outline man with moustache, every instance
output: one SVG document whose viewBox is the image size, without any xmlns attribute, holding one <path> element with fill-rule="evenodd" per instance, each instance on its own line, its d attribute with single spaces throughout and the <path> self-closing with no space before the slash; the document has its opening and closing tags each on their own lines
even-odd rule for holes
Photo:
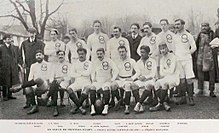
<svg viewBox="0 0 219 133">
<path fill-rule="evenodd" d="M 141 58 L 140 57 L 137 52 L 137 49 L 139 45 L 142 38 L 139 34 L 139 31 L 140 27 L 138 23 L 133 23 L 130 28 L 131 28 L 131 34 L 126 37 L 129 42 L 129 43 L 131 58 L 135 60 L 136 61 L 137 61 Z"/>
<path fill-rule="evenodd" d="M 97 60 L 96 50 L 100 48 L 103 48 L 106 52 L 107 45 L 106 47 L 107 42 L 109 39 L 108 35 L 104 33 L 101 32 L 101 29 L 102 25 L 100 21 L 99 20 L 95 20 L 93 23 L 93 27 L 94 31 L 91 35 L 89 35 L 87 39 L 87 43 L 88 47 L 91 52 L 91 61 L 93 61 Z"/>
</svg>

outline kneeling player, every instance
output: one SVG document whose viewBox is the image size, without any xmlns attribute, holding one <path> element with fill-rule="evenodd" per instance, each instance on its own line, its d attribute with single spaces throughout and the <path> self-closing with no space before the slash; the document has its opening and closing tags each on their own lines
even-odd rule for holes
<svg viewBox="0 0 219 133">
<path fill-rule="evenodd" d="M 163 106 L 166 111 L 170 111 L 170 107 L 165 100 L 167 96 L 167 91 L 172 88 L 178 86 L 180 81 L 179 76 L 179 72 L 176 57 L 173 53 L 169 53 L 169 51 L 166 44 L 162 44 L 158 46 L 161 54 L 160 65 L 160 75 L 161 77 L 157 80 L 155 84 L 155 88 L 156 92 L 155 93 L 158 98 L 158 104 L 155 106 L 148 109 L 151 111 L 155 111 L 160 110 L 162 106 Z"/>
<path fill-rule="evenodd" d="M 19 88 L 12 88 L 12 90 L 11 91 L 15 93 L 16 92 L 20 91 L 23 87 L 26 97 L 30 99 L 30 102 L 32 106 L 31 110 L 27 112 L 27 114 L 31 114 L 35 113 L 39 111 L 37 104 L 35 100 L 35 95 L 37 95 L 39 97 L 47 91 L 49 86 L 48 84 L 50 71 L 50 65 L 48 62 L 44 61 L 44 55 L 42 50 L 38 50 L 37 52 L 36 50 L 36 58 L 37 62 L 31 65 L 30 69 L 29 78 L 28 76 L 28 81 L 23 84 L 24 85 L 17 87 Z"/>
<path fill-rule="evenodd" d="M 102 90 L 103 91 L 104 107 L 102 114 L 104 115 L 108 114 L 108 106 L 110 98 L 110 91 L 111 85 L 113 85 L 116 78 L 118 74 L 118 69 L 111 59 L 105 58 L 105 52 L 103 48 L 101 48 L 96 51 L 98 59 L 96 62 L 96 63 L 92 68 L 92 76 L 91 74 L 92 80 L 92 86 L 93 86 L 90 91 L 91 109 L 91 115 L 95 115 L 96 113 L 95 107 L 94 106 L 96 99 L 96 93 L 98 93 Z"/>
<path fill-rule="evenodd" d="M 83 48 L 79 48 L 77 51 L 79 58 L 76 62 L 73 63 L 77 64 L 73 66 L 72 69 L 71 74 L 75 79 L 74 83 L 70 85 L 67 89 L 67 91 L 71 100 L 76 104 L 77 108 L 70 111 L 72 114 L 77 113 L 75 112 L 79 109 L 80 110 L 82 114 L 86 114 L 86 110 L 82 108 L 82 105 L 85 99 L 87 99 L 89 90 L 91 86 L 91 82 L 90 78 L 91 74 L 91 63 L 88 59 L 87 61 L 86 58 L 87 50 Z M 79 97 L 76 96 L 77 92 L 81 93 L 81 96 Z"/>
<path fill-rule="evenodd" d="M 134 98 L 135 96 L 135 101 L 138 102 L 139 98 L 139 92 L 138 87 L 134 84 L 134 80 L 140 75 L 140 71 L 135 61 L 136 60 L 134 60 L 127 56 L 127 51 L 125 46 L 120 46 L 119 45 L 118 50 L 120 57 L 120 59 L 116 61 L 116 64 L 119 70 L 118 80 L 115 81 L 118 83 L 118 86 L 123 88 L 125 92 L 125 96 L 124 100 L 125 104 L 125 109 L 124 113 L 127 114 L 131 113 L 129 111 L 129 110 L 131 94 L 132 91 L 133 93 Z M 133 74 L 135 70 L 135 72 L 134 76 Z"/>
<path fill-rule="evenodd" d="M 140 48 L 141 58 L 142 59 L 138 60 L 137 64 L 140 70 L 140 76 L 139 76 L 137 81 L 134 83 L 138 85 L 138 87 L 145 89 L 144 90 L 141 96 L 134 109 L 135 112 L 144 112 L 142 104 L 147 97 L 152 96 L 152 91 L 154 88 L 155 82 L 155 78 L 157 70 L 157 68 L 156 61 L 154 59 L 149 57 L 150 50 L 149 46 L 143 45 Z"/>
</svg>

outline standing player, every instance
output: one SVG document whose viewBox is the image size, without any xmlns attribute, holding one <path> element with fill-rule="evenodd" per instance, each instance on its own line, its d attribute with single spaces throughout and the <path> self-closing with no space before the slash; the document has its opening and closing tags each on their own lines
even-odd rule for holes
<svg viewBox="0 0 219 133">
<path fill-rule="evenodd" d="M 91 60 L 93 61 L 97 60 L 96 50 L 100 48 L 104 48 L 105 52 L 106 50 L 106 44 L 109 39 L 109 37 L 105 34 L 101 32 L 101 27 L 102 25 L 100 21 L 99 20 L 95 20 L 93 23 L 93 25 L 94 33 L 88 36 L 87 43 L 89 50 L 90 48 L 91 54 Z"/>
<path fill-rule="evenodd" d="M 157 35 L 158 39 L 158 44 L 162 43 L 166 43 L 170 52 L 175 52 L 175 34 L 172 32 L 168 30 L 169 26 L 169 23 L 167 19 L 161 19 L 160 22 L 161 27 L 162 31 Z"/>
<path fill-rule="evenodd" d="M 119 70 L 118 80 L 115 81 L 117 82 L 119 87 L 123 88 L 125 92 L 125 96 L 124 100 L 125 104 L 125 109 L 124 113 L 127 114 L 131 113 L 129 111 L 129 110 L 131 94 L 132 91 L 135 98 L 135 102 L 138 102 L 139 100 L 139 94 L 138 87 L 134 84 L 134 80 L 136 80 L 140 74 L 140 71 L 135 61 L 136 60 L 134 60 L 127 56 L 127 50 L 125 46 L 120 46 L 119 45 L 118 50 L 120 56 L 120 60 L 116 60 L 118 61 L 116 63 Z M 135 73 L 133 76 L 133 72 L 135 71 Z"/>
<path fill-rule="evenodd" d="M 86 59 L 89 59 L 90 55 L 90 53 L 86 43 L 84 43 L 86 42 L 78 38 L 77 31 L 74 27 L 73 29 L 71 29 L 69 30 L 69 34 L 71 38 L 71 40 L 66 46 L 66 55 L 67 55 L 66 57 L 67 59 L 69 52 L 71 55 L 69 62 L 73 63 L 78 61 L 78 57 L 79 58 L 77 53 L 77 49 L 80 48 L 85 48 L 87 52 L 87 56 Z"/>
<path fill-rule="evenodd" d="M 29 34 L 29 38 L 26 40 L 22 42 L 19 52 L 19 64 L 23 67 L 24 71 L 24 81 L 25 83 L 28 79 L 29 73 L 30 71 L 30 67 L 33 63 L 37 62 L 35 55 L 36 51 L 39 50 L 44 50 L 45 44 L 41 41 L 36 38 L 36 34 L 37 32 L 35 28 L 29 28 L 28 30 Z M 26 108 L 30 107 L 30 98 L 29 98 L 26 94 L 26 105 L 23 107 Z M 25 94 L 25 92 L 23 93 Z"/>
<path fill-rule="evenodd" d="M 177 60 L 176 56 L 172 53 L 169 53 L 169 51 L 166 43 L 159 45 L 159 49 L 162 56 L 161 55 L 160 64 L 160 75 L 161 77 L 156 81 L 155 85 L 156 95 L 158 98 L 158 104 L 155 106 L 148 109 L 151 111 L 155 111 L 160 110 L 162 106 L 163 106 L 166 111 L 170 111 L 170 107 L 165 100 L 167 96 L 167 91 L 173 87 L 174 87 L 178 86 L 180 82 L 179 73 L 180 73 L 178 69 Z"/>
<path fill-rule="evenodd" d="M 138 85 L 138 87 L 145 89 L 144 90 L 141 96 L 134 109 L 135 112 L 144 112 L 142 104 L 147 97 L 152 96 L 152 92 L 154 89 L 156 75 L 157 69 L 156 61 L 152 58 L 149 57 L 150 50 L 149 46 L 143 45 L 140 47 L 141 53 L 141 58 L 137 63 L 138 66 L 140 70 L 140 76 L 139 76 L 137 81 L 134 83 Z"/>
<path fill-rule="evenodd" d="M 180 70 L 181 70 L 180 75 L 180 86 L 182 94 L 179 94 L 184 97 L 185 97 L 185 93 L 187 91 L 189 98 L 189 105 L 195 105 L 193 97 L 194 91 L 193 81 L 192 80 L 195 76 L 194 77 L 193 66 L 192 58 L 191 54 L 195 52 L 197 48 L 196 49 L 196 45 L 193 36 L 184 29 L 185 21 L 181 19 L 176 19 L 178 20 L 175 20 L 176 36 L 175 54 L 176 54 L 178 62 L 180 63 L 182 67 Z M 186 100 L 185 98 L 183 99 Z"/>
<path fill-rule="evenodd" d="M 91 62 L 86 58 L 87 50 L 84 48 L 78 48 L 77 51 L 79 59 L 73 63 L 77 64 L 78 65 L 73 65 L 71 72 L 71 77 L 74 77 L 75 79 L 74 83 L 71 84 L 67 89 L 67 91 L 71 100 L 75 103 L 77 107 L 75 111 L 73 108 L 70 112 L 72 113 L 76 113 L 76 110 L 80 110 L 82 114 L 86 114 L 86 110 L 82 108 L 82 103 L 83 103 L 86 98 L 87 100 L 89 89 L 91 86 Z M 80 95 L 82 96 L 78 97 L 76 95 L 77 92 L 81 93 Z"/>
<path fill-rule="evenodd" d="M 92 80 L 92 86 L 93 86 L 90 91 L 91 110 L 91 115 L 95 115 L 96 113 L 94 105 L 96 100 L 96 93 L 100 93 L 101 89 L 103 92 L 104 105 L 104 109 L 102 112 L 103 116 L 104 115 L 108 114 L 108 106 L 110 98 L 110 88 L 116 88 L 111 86 L 113 86 L 116 84 L 115 81 L 116 77 L 117 77 L 119 72 L 118 69 L 112 60 L 108 58 L 105 58 L 105 52 L 103 48 L 99 48 L 96 52 L 98 58 L 97 62 L 93 66 L 91 78 Z M 116 96 L 117 100 L 120 100 L 121 98 L 119 96 L 118 90 L 112 90 L 112 94 L 113 92 Z"/>
<path fill-rule="evenodd" d="M 121 28 L 116 26 L 113 29 L 113 33 L 114 37 L 110 39 L 107 43 L 107 51 L 106 51 L 109 57 L 110 58 L 114 61 L 118 60 L 120 56 L 119 55 L 118 50 L 117 50 L 119 46 L 125 46 L 127 50 L 128 56 L 129 58 L 130 56 L 130 50 L 129 43 L 127 39 L 121 36 Z"/>
</svg>

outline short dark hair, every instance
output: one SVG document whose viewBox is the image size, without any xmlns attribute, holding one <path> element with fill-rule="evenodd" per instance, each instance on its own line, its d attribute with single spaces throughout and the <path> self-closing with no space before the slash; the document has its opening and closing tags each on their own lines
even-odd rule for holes
<svg viewBox="0 0 219 133">
<path fill-rule="evenodd" d="M 69 39 L 70 41 L 70 37 L 67 35 L 62 38 L 64 39 Z"/>
<path fill-rule="evenodd" d="M 52 29 L 51 28 L 50 33 L 53 32 L 55 32 L 57 36 L 59 33 L 57 29 Z"/>
<path fill-rule="evenodd" d="M 175 22 L 180 21 L 181 24 L 184 25 L 185 25 L 185 21 L 181 19 L 176 19 Z"/>
<path fill-rule="evenodd" d="M 95 20 L 93 23 L 94 26 L 95 23 L 99 23 L 101 26 L 102 24 L 99 20 Z"/>
<path fill-rule="evenodd" d="M 11 35 L 7 34 L 6 33 L 3 37 L 3 40 L 6 40 L 7 38 L 11 38 Z"/>
<path fill-rule="evenodd" d="M 150 53 L 150 47 L 146 45 L 142 45 L 140 48 L 140 51 L 142 49 L 146 51 L 148 53 Z"/>
<path fill-rule="evenodd" d="M 139 30 L 140 28 L 140 27 L 138 23 L 132 23 L 131 26 L 132 28 L 133 25 L 137 27 Z"/>
<path fill-rule="evenodd" d="M 95 51 L 97 52 L 102 51 L 105 55 L 105 51 L 104 48 L 99 48 Z"/>
<path fill-rule="evenodd" d="M 70 31 L 68 32 L 73 31 L 77 34 L 77 29 L 75 28 L 73 28 L 69 30 Z"/>
<path fill-rule="evenodd" d="M 65 56 L 65 51 L 61 50 L 58 50 L 56 53 L 57 56 L 60 52 L 63 52 Z"/>
<path fill-rule="evenodd" d="M 162 19 L 161 18 L 160 23 L 163 21 L 165 21 L 168 25 L 169 23 L 170 22 L 166 19 Z"/>
<path fill-rule="evenodd" d="M 44 54 L 43 50 L 39 49 L 37 50 L 36 50 L 35 54 L 40 53 Z"/>
<path fill-rule="evenodd" d="M 114 26 L 113 29 L 118 29 L 119 31 L 120 32 L 121 32 L 121 28 L 117 26 Z"/>
<path fill-rule="evenodd" d="M 146 22 L 143 24 L 143 26 L 148 25 L 151 29 L 152 27 L 152 26 L 151 22 Z"/>
<path fill-rule="evenodd" d="M 87 50 L 84 48 L 78 48 L 77 51 L 78 54 L 80 50 L 81 51 L 82 51 L 86 54 L 87 54 Z"/>
<path fill-rule="evenodd" d="M 120 49 L 125 49 L 125 51 L 127 51 L 126 47 L 122 45 L 118 47 L 118 51 Z"/>
</svg>

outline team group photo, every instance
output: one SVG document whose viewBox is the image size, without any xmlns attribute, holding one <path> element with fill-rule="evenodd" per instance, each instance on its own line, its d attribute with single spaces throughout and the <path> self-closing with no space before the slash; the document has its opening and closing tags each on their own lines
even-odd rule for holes
<svg viewBox="0 0 219 133">
<path fill-rule="evenodd" d="M 211 15 L 205 15 L 209 8 L 198 10 L 192 5 L 204 6 L 205 1 L 195 3 L 196 1 L 187 4 L 188 9 L 177 11 L 171 14 L 171 10 L 181 6 L 169 0 L 164 5 L 159 1 L 155 2 L 145 1 L 145 6 L 141 5 L 141 0 L 137 1 L 135 5 L 130 5 L 136 1 L 131 1 L 126 4 L 112 0 L 112 9 L 103 10 L 111 4 L 98 0 L 91 1 L 83 0 L 77 0 L 73 2 L 69 0 L 60 0 L 56 1 L 42 0 L 38 1 L 32 0 L 3 0 L 2 5 L 10 7 L 9 11 L 0 13 L 1 25 L 0 38 L 0 119 L 219 119 L 219 84 L 219 68 L 218 64 L 219 46 L 219 6 L 217 2 L 208 3 Z M 119 15 L 111 20 L 105 14 L 99 12 L 110 12 L 107 14 Z M 141 12 L 139 17 L 137 9 L 145 7 L 149 12 Z M 156 8 L 158 16 L 150 6 L 159 4 L 163 6 Z M 166 10 L 162 11 L 165 6 Z"/>
</svg>

